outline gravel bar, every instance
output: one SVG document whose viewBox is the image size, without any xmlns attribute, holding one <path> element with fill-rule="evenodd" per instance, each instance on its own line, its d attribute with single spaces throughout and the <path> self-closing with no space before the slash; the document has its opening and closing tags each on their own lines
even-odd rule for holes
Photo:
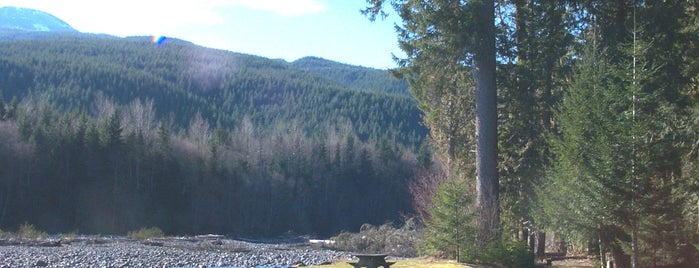
<svg viewBox="0 0 699 268">
<path fill-rule="evenodd" d="M 70 241 L 61 241 L 50 243 L 31 243 L 7 241 L 0 241 L 0 268 L 13 267 L 297 267 L 329 263 L 334 261 L 351 259 L 350 253 L 312 246 L 306 243 L 286 244 L 277 244 L 255 243 L 226 239 L 171 238 L 143 241 L 124 239 L 78 239 Z"/>
</svg>

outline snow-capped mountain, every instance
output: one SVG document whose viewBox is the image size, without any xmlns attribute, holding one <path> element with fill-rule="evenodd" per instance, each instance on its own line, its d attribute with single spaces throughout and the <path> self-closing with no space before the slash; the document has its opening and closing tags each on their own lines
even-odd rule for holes
<svg viewBox="0 0 699 268">
<path fill-rule="evenodd" d="M 42 11 L 27 8 L 7 7 L 0 7 L 0 30 L 9 31 L 48 32 L 78 32 L 75 29 L 60 19 L 52 15 Z"/>
</svg>

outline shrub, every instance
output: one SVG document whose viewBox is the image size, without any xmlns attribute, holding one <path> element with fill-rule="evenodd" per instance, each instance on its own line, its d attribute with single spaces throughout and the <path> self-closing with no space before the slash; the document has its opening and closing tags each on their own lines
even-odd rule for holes
<svg viewBox="0 0 699 268">
<path fill-rule="evenodd" d="M 363 224 L 359 233 L 353 233 L 343 232 L 331 239 L 335 241 L 333 247 L 338 250 L 349 251 L 360 253 L 378 253 L 389 254 L 393 256 L 412 257 L 417 256 L 416 245 L 420 242 L 421 234 L 417 227 L 416 223 L 413 219 L 409 219 L 401 228 L 396 228 L 391 224 L 385 224 L 377 227 L 370 224 Z"/>
<path fill-rule="evenodd" d="M 37 230 L 34 225 L 30 224 L 26 221 L 25 223 L 21 225 L 16 235 L 20 238 L 23 239 L 36 239 L 43 238 L 47 236 L 47 233 L 42 231 Z"/>
<path fill-rule="evenodd" d="M 468 189 L 469 180 L 463 178 L 442 182 L 432 197 L 432 203 L 435 205 L 427 210 L 430 217 L 425 220 L 425 235 L 424 244 L 422 248 L 423 254 L 428 255 L 437 255 L 448 258 L 455 259 L 460 262 L 474 259 L 476 251 L 475 246 L 476 232 L 475 209 L 472 194 L 468 191 L 463 189 Z"/>
<path fill-rule="evenodd" d="M 497 264 L 503 267 L 520 267 L 525 268 L 532 267 L 536 267 L 534 254 L 530 252 L 526 243 L 519 241 L 504 240 L 502 241 L 496 241 L 487 247 L 482 257 L 483 262 Z"/>
<path fill-rule="evenodd" d="M 65 233 L 61 234 L 61 238 L 66 239 L 75 239 L 77 236 L 79 231 L 77 230 L 75 230 L 69 233 Z"/>
<path fill-rule="evenodd" d="M 164 233 L 161 229 L 157 227 L 155 227 L 145 228 L 145 227 L 138 230 L 128 232 L 127 236 L 131 238 L 139 240 L 143 240 L 153 238 L 164 237 Z"/>
</svg>

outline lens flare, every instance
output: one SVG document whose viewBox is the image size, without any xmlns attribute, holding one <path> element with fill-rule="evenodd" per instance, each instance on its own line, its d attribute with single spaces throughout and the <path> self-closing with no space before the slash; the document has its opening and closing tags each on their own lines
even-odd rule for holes
<svg viewBox="0 0 699 268">
<path fill-rule="evenodd" d="M 165 42 L 166 38 L 165 36 L 152 36 L 152 43 L 157 44 L 159 46 L 163 44 Z"/>
</svg>

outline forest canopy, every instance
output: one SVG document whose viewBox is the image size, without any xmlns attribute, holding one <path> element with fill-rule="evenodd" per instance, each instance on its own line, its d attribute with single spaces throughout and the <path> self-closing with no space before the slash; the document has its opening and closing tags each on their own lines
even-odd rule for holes
<svg viewBox="0 0 699 268">
<path fill-rule="evenodd" d="M 556 1 L 523 0 L 509 1 L 478 0 L 470 1 L 434 0 L 367 0 L 367 8 L 362 11 L 372 19 L 397 14 L 402 21 L 396 25 L 398 42 L 406 57 L 396 59 L 399 67 L 395 72 L 408 80 L 411 92 L 418 102 L 437 155 L 447 171 L 441 178 L 442 187 L 424 187 L 433 198 L 421 204 L 432 241 L 442 241 L 431 245 L 437 252 L 484 261 L 490 248 L 501 253 L 501 260 L 493 260 L 507 267 L 526 267 L 535 265 L 507 265 L 500 261 L 516 254 L 500 250 L 514 240 L 543 258 L 547 234 L 554 233 L 563 252 L 568 249 L 597 255 L 603 265 L 610 254 L 618 267 L 696 267 L 697 221 L 697 135 L 698 21 L 699 2 L 695 1 L 602 1 L 590 0 Z"/>
<path fill-rule="evenodd" d="M 421 114 L 407 91 L 405 82 L 392 79 L 386 71 L 333 63 L 342 71 L 333 71 L 333 67 L 316 70 L 308 59 L 292 63 L 201 47 L 171 38 L 158 47 L 145 37 L 119 38 L 89 35 L 43 36 L 39 39 L 25 38 L 0 41 L 0 134 L 3 141 L 0 162 L 1 199 L 0 229 L 14 229 L 26 220 L 49 232 L 122 233 L 145 226 L 158 226 L 169 234 L 219 233 L 255 236 L 271 236 L 290 231 L 328 235 L 344 230 L 353 230 L 365 223 L 377 224 L 400 219 L 400 213 L 412 211 L 407 186 L 418 166 L 416 153 L 428 131 L 420 124 Z M 354 77 L 340 77 L 350 71 Z"/>
</svg>

